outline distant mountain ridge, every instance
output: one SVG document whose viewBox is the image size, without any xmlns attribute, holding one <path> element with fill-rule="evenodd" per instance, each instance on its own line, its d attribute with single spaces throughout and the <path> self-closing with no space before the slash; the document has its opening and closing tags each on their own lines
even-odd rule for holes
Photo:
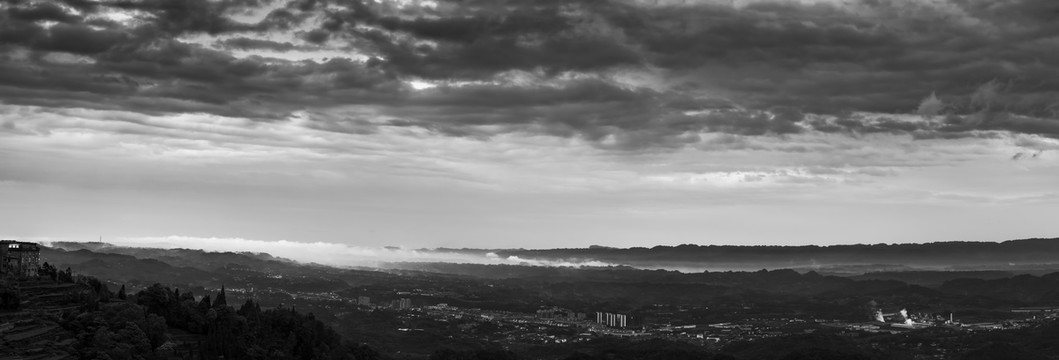
<svg viewBox="0 0 1059 360">
<path fill-rule="evenodd" d="M 1059 238 L 1037 238 L 997 242 L 940 242 L 916 244 L 882 244 L 779 246 L 689 245 L 620 248 L 601 246 L 581 248 L 535 249 L 419 249 L 419 253 L 456 254 L 469 255 L 467 262 L 473 263 L 474 257 L 482 257 L 484 263 L 492 263 L 497 257 L 518 262 L 524 260 L 529 264 L 546 265 L 552 263 L 569 265 L 590 264 L 648 269 L 664 269 L 688 272 L 775 269 L 794 269 L 800 272 L 815 271 L 825 274 L 849 276 L 878 272 L 937 271 L 1000 271 L 1018 273 L 1041 274 L 1059 270 Z M 140 259 L 154 259 L 175 267 L 185 267 L 209 271 L 230 266 L 247 267 L 267 272 L 271 270 L 286 272 L 301 265 L 318 266 L 313 264 L 304 264 L 265 253 L 239 252 L 212 252 L 190 249 L 166 249 L 127 247 L 101 243 L 55 242 L 50 246 L 72 252 L 89 251 L 129 256 Z M 419 265 L 394 263 L 382 266 L 393 269 L 428 270 L 425 262 Z M 945 279 L 937 278 L 928 282 L 935 283 Z"/>
<path fill-rule="evenodd" d="M 911 244 L 883 244 L 776 246 L 690 245 L 620 248 L 597 246 L 585 248 L 539 249 L 437 249 L 433 251 L 476 254 L 493 253 L 499 257 L 555 261 L 595 261 L 646 268 L 700 268 L 707 269 L 813 268 L 840 265 L 896 265 L 926 268 L 994 269 L 1035 264 L 1059 266 L 1059 238 L 1035 238 L 998 242 L 968 242 L 964 241 Z"/>
<path fill-rule="evenodd" d="M 218 288 L 225 284 L 242 284 L 248 287 L 329 290 L 340 289 L 367 279 L 390 278 L 397 276 L 383 272 L 352 269 L 341 269 L 314 264 L 300 263 L 263 253 L 239 252 L 215 252 L 192 249 L 169 249 L 129 247 L 100 243 L 55 242 L 41 248 L 41 263 L 47 262 L 62 269 L 72 267 L 80 273 L 120 283 L 127 283 L 144 286 L 156 283 L 202 286 L 209 288 Z"/>
<path fill-rule="evenodd" d="M 434 281 L 454 274 L 458 282 L 479 279 L 528 281 L 534 284 L 551 284 L 555 293 L 577 294 L 588 286 L 601 294 L 613 291 L 615 296 L 642 293 L 644 289 L 665 288 L 660 294 L 688 294 L 693 290 L 700 296 L 710 297 L 725 293 L 762 292 L 808 295 L 825 293 L 839 296 L 911 294 L 924 291 L 935 297 L 943 293 L 965 296 L 985 296 L 1032 305 L 1059 302 L 1059 273 L 1043 274 L 1036 276 L 995 271 L 904 271 L 871 273 L 854 277 L 824 276 L 813 271 L 802 273 L 790 269 L 725 272 L 688 273 L 657 270 L 641 270 L 626 266 L 604 267 L 561 267 L 438 263 L 412 263 L 392 264 L 396 270 L 367 270 L 343 269 L 276 259 L 266 254 L 219 252 L 185 249 L 160 249 L 91 244 L 92 251 L 77 242 L 53 247 L 42 247 L 42 259 L 64 268 L 71 265 L 83 273 L 120 283 L 131 282 L 145 286 L 155 282 L 201 286 L 216 288 L 224 284 L 238 284 L 263 288 L 270 287 L 301 291 L 335 291 L 363 284 L 391 284 L 403 281 Z M 588 250 L 620 251 L 629 249 L 607 249 L 593 248 Z"/>
</svg>

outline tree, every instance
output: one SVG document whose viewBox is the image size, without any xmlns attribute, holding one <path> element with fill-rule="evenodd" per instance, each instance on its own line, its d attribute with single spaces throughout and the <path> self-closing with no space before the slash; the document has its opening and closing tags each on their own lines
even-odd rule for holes
<svg viewBox="0 0 1059 360">
<path fill-rule="evenodd" d="M 194 300 L 194 294 L 190 291 L 185 291 L 185 292 L 179 294 L 179 300 L 183 302 L 183 301 Z"/>
<path fill-rule="evenodd" d="M 249 319 L 255 319 L 259 317 L 261 312 L 260 305 L 256 303 L 251 299 L 247 299 L 243 305 L 238 309 L 237 314 Z"/>
<path fill-rule="evenodd" d="M 160 315 L 168 318 L 170 309 L 169 305 L 173 298 L 170 289 L 157 283 L 137 293 L 137 303 L 145 308 L 146 312 Z"/>
<path fill-rule="evenodd" d="M 42 264 L 39 270 L 39 275 L 45 276 L 49 278 L 56 282 L 58 275 L 58 271 L 56 267 L 46 262 Z"/>
<path fill-rule="evenodd" d="M 72 274 L 72 270 L 69 266 L 65 271 L 59 271 L 57 274 L 57 281 L 63 283 L 73 283 L 74 281 Z"/>
<path fill-rule="evenodd" d="M 105 302 L 110 301 L 111 293 L 105 284 L 98 279 L 93 277 L 86 277 L 85 280 L 92 290 L 95 295 L 97 300 L 101 302 Z"/>
<path fill-rule="evenodd" d="M 198 309 L 201 313 L 205 313 L 206 311 L 212 307 L 212 303 L 209 294 L 205 294 L 199 302 Z"/>
<path fill-rule="evenodd" d="M 227 306 L 226 301 L 225 289 L 223 285 L 219 293 L 213 303 L 213 307 L 218 308 Z"/>
<path fill-rule="evenodd" d="M 117 294 L 117 298 L 122 300 L 126 300 L 127 298 L 126 291 L 124 283 L 119 290 Z"/>
<path fill-rule="evenodd" d="M 144 322 L 144 327 L 143 331 L 150 343 L 152 349 L 156 348 L 164 343 L 168 340 L 168 336 L 166 334 L 167 328 L 166 321 L 163 317 L 153 314 L 148 314 Z"/>
</svg>

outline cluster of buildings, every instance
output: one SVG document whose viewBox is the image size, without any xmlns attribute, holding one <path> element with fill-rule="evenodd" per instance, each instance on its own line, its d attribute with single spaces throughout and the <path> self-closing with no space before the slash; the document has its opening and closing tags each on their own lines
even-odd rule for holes
<svg viewBox="0 0 1059 360">
<path fill-rule="evenodd" d="M 556 306 L 553 306 L 540 309 L 536 311 L 536 318 L 564 320 L 567 321 L 584 321 L 589 318 L 584 312 L 577 312 Z M 629 316 L 624 314 L 605 312 L 595 312 L 595 323 L 615 328 L 625 328 L 629 326 Z"/>
<path fill-rule="evenodd" d="M 405 310 L 413 308 L 412 299 L 408 298 L 398 298 L 400 299 L 393 300 L 386 303 L 377 304 L 376 307 L 385 307 L 398 310 Z M 358 296 L 355 303 L 362 306 L 368 307 L 372 306 L 371 298 L 369 296 L 365 296 L 361 295 L 363 296 Z"/>
<path fill-rule="evenodd" d="M 391 301 L 390 307 L 394 309 L 401 310 L 406 310 L 412 308 L 412 302 L 410 298 L 401 298 L 396 300 Z"/>
<path fill-rule="evenodd" d="M 22 242 L 11 240 L 0 240 L 0 274 L 11 274 L 21 277 L 32 277 L 37 276 L 39 266 L 40 252 L 40 248 L 38 244 L 29 242 Z"/>
<path fill-rule="evenodd" d="M 627 327 L 628 316 L 624 314 L 607 313 L 601 312 L 596 312 L 596 323 L 618 328 L 623 328 Z"/>
<path fill-rule="evenodd" d="M 894 313 L 883 313 L 882 309 L 878 309 L 874 312 L 873 319 L 876 323 L 887 323 L 893 327 L 913 329 L 935 326 L 955 326 L 960 324 L 954 320 L 953 313 L 949 313 L 947 317 L 935 314 L 909 314 L 907 310 L 903 309 Z"/>
<path fill-rule="evenodd" d="M 1041 321 L 1059 318 L 1059 307 L 1021 307 L 1009 310 L 1016 314 L 1032 315 L 1032 317 L 1007 319 L 989 319 L 982 321 L 965 323 L 956 319 L 952 313 L 944 314 L 921 313 L 913 314 L 904 309 L 891 313 L 885 313 L 880 309 L 876 309 L 873 314 L 873 322 L 865 323 L 837 324 L 850 330 L 870 332 L 882 332 L 897 333 L 903 330 L 920 329 L 930 327 L 945 327 L 972 331 L 983 330 L 995 330 L 1013 328 L 1019 328 L 1031 326 Z"/>
<path fill-rule="evenodd" d="M 578 320 L 582 320 L 586 319 L 586 314 L 582 312 L 576 312 L 556 306 L 552 306 L 539 309 L 536 312 L 536 317 L 540 318 L 553 319 Z"/>
</svg>

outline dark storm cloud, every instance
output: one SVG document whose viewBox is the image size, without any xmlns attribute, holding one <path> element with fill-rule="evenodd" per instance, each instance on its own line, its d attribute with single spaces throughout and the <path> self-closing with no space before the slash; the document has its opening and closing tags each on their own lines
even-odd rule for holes
<svg viewBox="0 0 1059 360">
<path fill-rule="evenodd" d="M 255 39 L 243 37 L 238 37 L 219 41 L 219 47 L 242 50 L 254 50 L 261 49 L 284 52 L 285 51 L 290 51 L 297 48 L 295 45 L 289 42 L 280 42 L 268 40 Z"/>
<path fill-rule="evenodd" d="M 380 102 L 395 96 L 394 76 L 344 58 L 323 62 L 266 61 L 255 57 L 238 59 L 228 54 L 174 39 L 175 35 L 187 33 L 249 33 L 296 24 L 305 15 L 276 15 L 280 10 L 274 11 L 258 24 L 238 23 L 227 18 L 224 14 L 258 5 L 248 1 L 187 1 L 149 0 L 96 3 L 77 3 L 75 7 L 86 13 L 102 13 L 116 9 L 143 11 L 151 15 L 146 22 L 136 22 L 132 27 L 122 27 L 119 23 L 98 18 L 87 21 L 71 14 L 70 9 L 53 4 L 49 6 L 35 5 L 28 2 L 9 4 L 0 12 L 0 44 L 10 55 L 3 57 L 0 73 L 5 80 L 0 90 L 6 103 L 130 110 L 151 113 L 178 112 L 203 112 L 234 116 L 282 118 L 294 110 L 316 105 L 326 106 L 342 102 Z M 218 42 L 222 48 L 293 50 L 293 44 L 237 37 Z M 53 53 L 84 55 L 72 63 L 57 63 L 46 56 Z M 46 21 L 63 21 L 49 26 Z"/>
<path fill-rule="evenodd" d="M 12 16 L 0 16 L 0 21 L 4 22 L 0 27 L 0 39 L 5 45 L 14 44 L 26 46 L 35 50 L 68 52 L 78 54 L 94 54 L 102 52 L 128 38 L 123 32 L 110 30 L 96 30 L 83 24 L 58 23 L 47 29 L 33 22 L 18 20 Z"/>
<path fill-rule="evenodd" d="M 352 14 L 361 21 L 382 28 L 357 34 L 370 40 L 387 61 L 386 65 L 395 71 L 422 77 L 443 79 L 456 77 L 467 78 L 486 78 L 497 72 L 516 69 L 525 70 L 541 68 L 550 72 L 573 71 L 593 71 L 621 65 L 642 65 L 641 55 L 634 49 L 621 42 L 610 25 L 587 16 L 560 14 L 558 6 L 541 6 L 537 4 L 512 4 L 517 10 L 499 12 L 494 5 L 452 18 L 419 17 L 411 20 L 390 16 Z M 436 42 L 437 46 L 421 44 L 422 39 Z M 394 34 L 406 34 L 412 37 L 398 37 Z"/>
<path fill-rule="evenodd" d="M 672 9 L 670 22 L 659 27 L 630 29 L 630 36 L 640 43 L 656 57 L 658 63 L 669 68 L 696 68 L 710 62 L 734 64 L 763 63 L 779 68 L 796 69 L 816 62 L 858 62 L 898 50 L 899 39 L 894 34 L 873 28 L 873 24 L 851 17 L 844 21 L 834 21 L 844 15 L 840 10 L 824 6 L 808 7 L 790 5 L 781 7 L 767 6 L 752 6 L 739 10 L 715 6 L 705 6 L 694 9 Z"/>
<path fill-rule="evenodd" d="M 158 30 L 171 35 L 177 35 L 188 32 L 203 32 L 214 34 L 226 32 L 250 30 L 251 26 L 235 22 L 224 16 L 230 11 L 256 5 L 252 2 L 226 0 L 220 1 L 198 0 L 142 0 L 140 1 L 122 1 L 114 2 L 111 6 L 124 9 L 145 11 L 156 16 L 154 24 Z"/>
<path fill-rule="evenodd" d="M 0 16 L 0 45 L 6 52 L 25 51 L 24 56 L 2 56 L 0 93 L 7 103 L 123 109 L 149 113 L 202 112 L 267 119 L 282 118 L 297 110 L 360 104 L 378 109 L 391 126 L 415 126 L 454 136 L 488 137 L 499 132 L 517 131 L 583 138 L 604 147 L 627 149 L 683 146 L 702 131 L 748 136 L 796 134 L 803 131 L 911 134 L 919 138 L 971 136 L 972 130 L 999 130 L 1059 137 L 1059 75 L 1055 17 L 1058 5 L 1046 0 L 1004 1 L 966 0 L 926 3 L 909 0 L 868 0 L 841 5 L 786 2 L 752 2 L 740 7 L 711 3 L 667 6 L 627 1 L 442 1 L 435 7 L 399 6 L 386 2 L 296 0 L 281 3 L 255 24 L 231 20 L 273 2 L 244 0 L 126 0 L 99 2 L 68 0 L 64 2 L 6 2 Z M 353 51 L 367 60 L 289 61 L 256 57 L 235 58 L 224 50 L 293 52 L 322 49 Z M 943 103 L 944 120 L 912 121 L 849 115 L 855 112 L 911 113 L 933 91 Z M 318 116 L 314 128 L 363 134 L 371 131 L 371 121 L 357 116 Z M 651 88 L 615 82 L 610 75 L 647 69 L 666 85 Z M 507 82 L 501 74 L 521 71 L 554 81 L 548 86 Z M 93 16 L 117 9 L 149 14 L 128 24 Z M 412 78 L 436 81 L 442 86 L 421 93 L 400 82 Z M 224 36 L 200 45 L 177 40 L 178 36 Z M 259 38 L 276 31 L 293 35 L 287 42 Z M 76 54 L 83 58 L 58 63 L 49 53 Z M 983 102 L 982 85 L 999 83 L 988 102 Z M 826 120 L 805 113 L 833 115 Z M 480 85 L 449 86 L 465 81 Z"/>
<path fill-rule="evenodd" d="M 266 15 L 267 16 L 254 27 L 257 29 L 265 31 L 272 29 L 285 30 L 290 29 L 295 26 L 299 25 L 306 20 L 308 14 L 304 13 L 300 13 L 296 14 L 288 9 L 276 9 Z"/>
<path fill-rule="evenodd" d="M 962 9 L 976 17 L 987 19 L 995 23 L 1008 25 L 1011 32 L 1023 33 L 1029 36 L 1047 36 L 1054 35 L 1051 31 L 1059 29 L 1059 25 L 1054 21 L 1059 15 L 1059 5 L 1053 1 L 1043 0 L 998 1 L 978 0 L 963 0 L 958 2 Z"/>
<path fill-rule="evenodd" d="M 628 40 L 646 50 L 645 56 L 655 64 L 708 81 L 716 87 L 737 92 L 742 104 L 755 107 L 796 106 L 814 112 L 834 113 L 845 109 L 887 112 L 906 112 L 931 91 L 949 94 L 967 94 L 980 84 L 993 79 L 1040 79 L 1037 64 L 1046 64 L 1058 55 L 1045 44 L 1025 47 L 1028 34 L 1048 35 L 1040 30 L 1055 27 L 1050 23 L 1023 18 L 1019 27 L 1039 31 L 1016 31 L 990 22 L 989 18 L 974 18 L 952 13 L 961 7 L 933 8 L 913 1 L 865 1 L 856 10 L 823 4 L 813 6 L 754 3 L 740 10 L 719 6 L 682 7 L 645 12 L 640 21 L 623 28 Z M 1059 90 L 1055 84 L 1039 82 L 1031 92 Z"/>
<path fill-rule="evenodd" d="M 484 135 L 472 127 L 489 125 L 502 132 L 513 131 L 537 131 L 559 136 L 582 136 L 590 140 L 597 140 L 615 131 L 629 131 L 653 127 L 653 122 L 668 112 L 653 98 L 658 95 L 646 90 L 634 90 L 622 89 L 598 80 L 583 80 L 558 88 L 531 88 L 497 85 L 483 85 L 436 89 L 409 97 L 397 107 L 386 112 L 396 118 L 392 125 L 424 127 L 448 134 Z"/>
<path fill-rule="evenodd" d="M 722 89 L 740 106 L 762 109 L 789 109 L 828 114 L 862 111 L 905 113 L 913 111 L 923 97 L 935 90 L 949 100 L 949 112 L 974 113 L 964 105 L 978 86 L 993 79 L 1009 79 L 1022 82 L 1011 89 L 1007 110 L 1036 117 L 1055 116 L 1057 68 L 1044 65 L 1057 56 L 1048 43 L 1033 46 L 1032 41 L 1044 41 L 1053 25 L 1036 15 L 1055 7 L 1046 2 L 990 4 L 983 2 L 957 2 L 940 6 L 897 0 L 861 2 L 856 9 L 825 4 L 753 3 L 741 9 L 717 5 L 644 7 L 620 2 L 557 5 L 506 1 L 509 12 L 499 15 L 484 5 L 448 18 L 435 12 L 416 17 L 396 17 L 361 11 L 359 20 L 383 28 L 364 33 L 387 60 L 384 64 L 390 71 L 430 78 L 483 78 L 500 71 L 537 68 L 549 71 L 593 71 L 646 64 L 660 67 L 693 83 L 666 96 L 680 97 L 682 91 Z M 885 120 L 854 124 L 848 118 L 820 129 L 865 132 L 910 133 L 943 130 L 952 133 L 968 129 Z M 762 126 L 760 118 L 748 115 L 742 124 L 719 118 L 709 119 L 707 128 L 740 134 L 786 133 L 799 131 L 799 119 Z M 984 122 L 971 129 L 1029 130 L 1009 122 Z M 438 46 L 418 45 L 417 40 L 433 40 Z"/>
<path fill-rule="evenodd" d="M 66 23 L 79 21 L 80 17 L 71 14 L 56 3 L 34 3 L 21 6 L 11 7 L 8 11 L 12 18 L 23 21 L 30 21 L 49 20 Z"/>
<path fill-rule="evenodd" d="M 363 64 L 344 59 L 334 59 L 325 63 L 305 62 L 268 64 L 261 58 L 238 59 L 227 54 L 171 40 L 159 39 L 151 42 L 125 42 L 94 56 L 92 64 L 80 63 L 59 64 L 51 63 L 43 57 L 44 52 L 31 53 L 26 59 L 12 61 L 10 55 L 0 67 L 0 76 L 6 80 L 0 90 L 5 102 L 53 106 L 70 106 L 137 111 L 149 113 L 178 112 L 203 112 L 255 118 L 283 118 L 293 110 L 316 104 L 328 105 L 340 102 L 385 102 L 397 92 L 392 78 Z M 90 53 L 101 50 L 102 46 L 92 47 L 93 42 L 85 41 L 74 47 L 62 48 L 71 53 Z M 39 50 L 59 48 L 55 43 L 39 46 Z M 77 32 L 82 38 L 92 32 Z M 53 35 L 57 26 L 51 29 Z"/>
<path fill-rule="evenodd" d="M 84 25 L 75 25 L 59 24 L 49 28 L 49 37 L 38 45 L 38 49 L 45 50 L 67 52 L 77 54 L 99 54 L 128 39 L 126 33 L 110 30 L 96 30 Z"/>
<path fill-rule="evenodd" d="M 643 89 L 620 88 L 602 80 L 589 79 L 574 82 L 563 87 L 545 87 L 539 88 L 496 85 L 481 85 L 439 88 L 409 96 L 383 111 L 389 118 L 385 125 L 423 128 L 449 136 L 484 138 L 503 133 L 522 132 L 583 139 L 600 147 L 621 150 L 639 150 L 649 148 L 674 148 L 699 141 L 699 132 L 718 132 L 743 135 L 781 135 L 798 133 L 804 130 L 796 124 L 805 118 L 800 111 L 790 108 L 777 108 L 766 110 L 744 110 L 720 107 L 726 105 L 721 101 L 676 99 L 670 94 Z M 355 120 L 348 128 L 338 124 L 320 125 L 320 129 L 358 133 L 364 130 Z M 684 102 L 687 107 L 705 111 L 693 112 L 669 106 L 677 101 Z M 343 123 L 348 119 L 331 118 L 319 121 Z"/>
</svg>

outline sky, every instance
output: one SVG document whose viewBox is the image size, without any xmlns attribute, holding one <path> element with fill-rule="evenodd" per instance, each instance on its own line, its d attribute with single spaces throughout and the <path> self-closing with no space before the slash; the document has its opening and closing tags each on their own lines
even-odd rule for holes
<svg viewBox="0 0 1059 360">
<path fill-rule="evenodd" d="M 817 244 L 982 241 L 1057 236 L 1054 215 L 1059 207 L 1059 4 L 1052 0 L 436 0 L 3 0 L 0 4 L 0 237 L 41 241 L 164 242 L 238 250 L 240 246 L 309 243 L 353 248 L 406 247 L 534 248 L 692 244 Z"/>
</svg>

